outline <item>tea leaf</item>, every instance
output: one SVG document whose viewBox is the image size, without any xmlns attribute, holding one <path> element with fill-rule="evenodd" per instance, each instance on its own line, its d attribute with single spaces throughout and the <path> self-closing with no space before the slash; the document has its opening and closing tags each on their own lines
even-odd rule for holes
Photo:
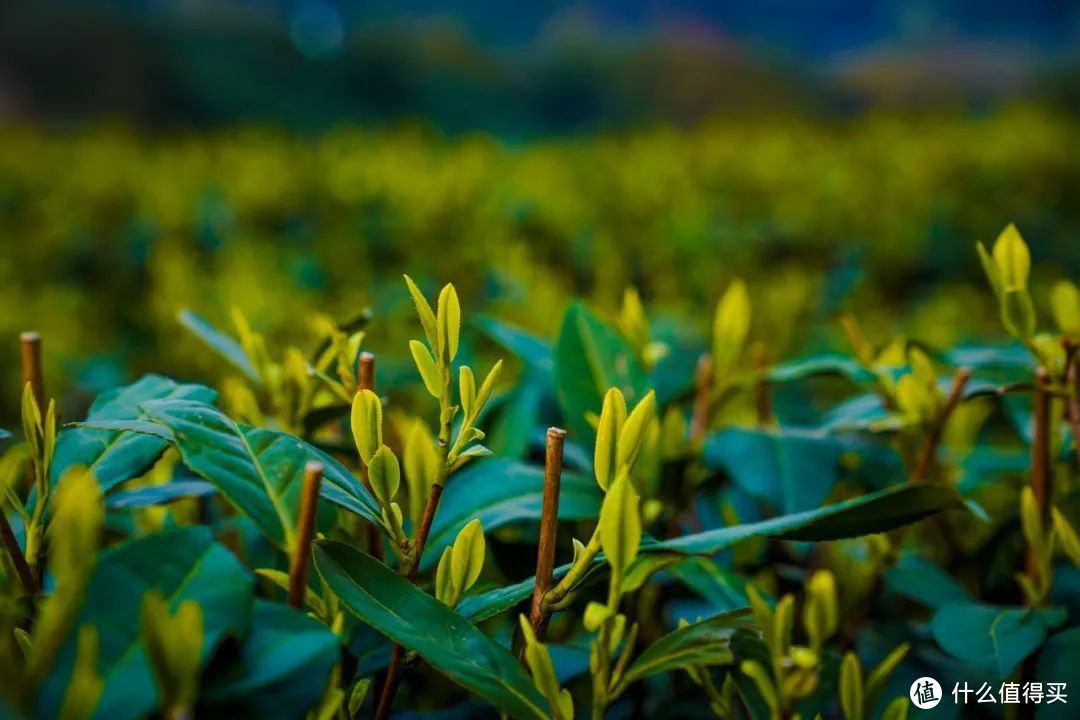
<svg viewBox="0 0 1080 720">
<path fill-rule="evenodd" d="M 442 387 L 442 379 L 440 371 L 428 348 L 418 341 L 414 340 L 410 342 L 410 349 L 416 365 L 427 390 L 432 396 L 437 398 L 441 397 Z"/>
<path fill-rule="evenodd" d="M 854 653 L 849 651 L 845 655 L 841 665 L 840 678 L 840 696 L 842 709 L 847 720 L 863 720 L 864 714 L 864 700 L 863 683 L 861 666 L 857 657 Z"/>
<path fill-rule="evenodd" d="M 583 305 L 574 302 L 565 312 L 554 349 L 554 380 L 556 392 L 567 426 L 575 439 L 587 446 L 594 436 L 594 431 L 586 418 L 589 413 L 600 413 L 606 391 L 611 388 L 618 388 L 631 403 L 643 397 L 647 389 L 647 377 L 633 350 L 618 332 L 601 322 Z"/>
<path fill-rule="evenodd" d="M 328 629 L 304 614 L 283 605 L 255 599 L 252 609 L 249 632 L 240 639 L 236 660 L 219 670 L 207 673 L 199 702 L 214 709 L 213 716 L 228 714 L 234 717 L 300 717 L 317 702 L 329 676 L 340 655 L 338 639 Z"/>
<path fill-rule="evenodd" d="M 446 358 L 446 367 L 452 362 L 456 356 L 459 342 L 461 313 L 458 297 L 453 284 L 447 284 L 440 293 L 438 300 L 437 323 L 437 345 L 440 358 Z"/>
<path fill-rule="evenodd" d="M 633 466 L 647 429 L 653 418 L 655 406 L 655 393 L 650 391 L 637 405 L 623 423 L 618 435 L 616 467 L 620 468 Z"/>
<path fill-rule="evenodd" d="M 474 519 L 467 524 L 458 535 L 452 547 L 451 566 L 451 576 L 454 587 L 460 593 L 469 589 L 477 580 L 482 569 L 485 555 L 485 542 L 483 532 L 483 528 L 479 519 Z"/>
<path fill-rule="evenodd" d="M 402 646 L 419 654 L 434 668 L 468 690 L 517 718 L 548 718 L 545 701 L 522 666 L 509 652 L 486 636 L 467 620 L 381 563 L 354 548 L 337 542 L 319 541 L 315 544 L 315 569 L 348 610 Z M 447 628 L 453 628 L 453 642 L 447 642 Z"/>
<path fill-rule="evenodd" d="M 1010 223 L 1002 232 L 997 239 L 993 247 L 993 259 L 998 269 L 1002 292 L 1007 293 L 1022 290 L 1026 290 L 1030 273 L 1031 260 L 1029 250 L 1014 224 Z"/>
<path fill-rule="evenodd" d="M 609 489 L 601 508 L 599 519 L 599 529 L 601 544 L 614 573 L 620 574 L 636 557 L 641 540 L 642 528 L 638 505 L 638 497 L 625 474 L 617 478 Z"/>
<path fill-rule="evenodd" d="M 648 646 L 630 666 L 623 677 L 622 684 L 628 685 L 650 676 L 692 666 L 730 665 L 734 659 L 728 642 L 734 629 L 750 621 L 749 612 L 743 608 L 735 611 L 720 614 L 685 626 L 658 639 Z"/>
<path fill-rule="evenodd" d="M 370 482 L 373 490 L 384 507 L 388 507 L 395 497 L 400 485 L 400 467 L 397 457 L 389 447 L 383 445 L 373 456 L 368 469 Z"/>
<path fill-rule="evenodd" d="M 627 411 L 623 394 L 616 388 L 610 388 L 605 395 L 597 429 L 594 457 L 594 469 L 598 483 L 603 490 L 607 491 L 619 470 L 618 451 L 618 441 L 624 424 L 627 418 Z"/>
<path fill-rule="evenodd" d="M 1040 610 L 1025 608 L 997 607 L 976 603 L 949 603 L 938 609 L 931 622 L 931 630 L 934 638 L 945 651 L 1000 678 L 1008 676 L 1023 659 L 1037 650 L 1045 640 L 1048 629 L 1059 627 L 1065 618 L 1062 610 Z"/>
<path fill-rule="evenodd" d="M 102 553 L 85 594 L 85 599 L 75 619 L 75 627 L 94 626 L 105 641 L 100 646 L 99 667 L 106 685 L 94 717 L 111 720 L 131 720 L 145 716 L 156 706 L 156 692 L 138 627 L 143 595 L 152 588 L 161 593 L 172 609 L 188 599 L 202 607 L 204 635 L 199 661 L 204 664 L 225 635 L 241 636 L 247 627 L 253 588 L 253 577 L 226 548 L 214 542 L 210 531 L 202 526 L 168 530 L 121 544 Z M 37 696 L 35 706 L 41 717 L 54 717 L 71 672 L 76 649 L 75 638 L 68 638 Z"/>
<path fill-rule="evenodd" d="M 169 444 L 161 438 L 145 434 L 93 428 L 93 424 L 118 421 L 139 421 L 147 418 L 139 405 L 150 400 L 186 400 L 209 403 L 217 399 L 214 391 L 201 385 L 182 384 L 158 375 L 145 375 L 135 383 L 101 394 L 91 406 L 84 425 L 64 429 L 59 433 L 51 469 L 51 478 L 54 485 L 67 469 L 76 465 L 89 468 L 102 488 L 103 492 L 108 493 L 122 483 L 146 473 Z"/>
<path fill-rule="evenodd" d="M 429 304 L 419 289 L 408 275 L 403 275 L 410 294 L 413 300 L 430 348 L 438 348 L 438 335 L 436 317 Z"/>
<path fill-rule="evenodd" d="M 360 458 L 365 465 L 370 465 L 373 456 L 382 444 L 383 433 L 382 428 L 383 422 L 382 405 L 378 396 L 370 390 L 364 389 L 354 395 L 351 412 L 351 426 L 354 439 Z"/>
</svg>

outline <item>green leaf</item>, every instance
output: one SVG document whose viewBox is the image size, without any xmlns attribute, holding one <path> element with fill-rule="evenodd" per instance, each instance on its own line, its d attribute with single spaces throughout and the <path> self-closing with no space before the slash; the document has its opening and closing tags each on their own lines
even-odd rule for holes
<svg viewBox="0 0 1080 720">
<path fill-rule="evenodd" d="M 383 445 L 373 454 L 369 468 L 369 480 L 373 490 L 384 506 L 388 507 L 395 497 L 400 485 L 400 467 L 397 457 L 389 447 Z"/>
<path fill-rule="evenodd" d="M 727 527 L 643 546 L 642 551 L 663 550 L 675 550 L 695 554 L 712 554 L 750 537 L 767 536 L 782 539 L 808 541 L 827 541 L 879 533 L 912 523 L 943 510 L 960 509 L 963 505 L 958 495 L 952 489 L 936 485 L 921 484 L 897 486 L 814 510 L 785 515 L 759 522 Z"/>
<path fill-rule="evenodd" d="M 1035 652 L 1044 642 L 1048 630 L 1058 627 L 1064 620 L 1064 611 L 1057 609 L 1043 610 L 1009 607 L 999 607 L 970 602 L 947 603 L 938 609 L 931 622 L 931 630 L 934 638 L 943 649 L 955 657 L 977 666 L 1001 678 L 1007 677 L 1023 659 Z"/>
<path fill-rule="evenodd" d="M 485 557 L 486 547 L 483 527 L 479 519 L 472 519 L 459 533 L 453 544 L 450 565 L 451 582 L 456 589 L 461 592 L 467 591 L 476 581 L 481 573 Z"/>
<path fill-rule="evenodd" d="M 354 396 L 352 404 L 350 423 L 355 444 L 361 460 L 366 465 L 370 464 L 373 456 L 383 443 L 383 418 L 381 401 L 375 393 L 368 389 L 363 389 Z"/>
<path fill-rule="evenodd" d="M 583 305 L 574 302 L 565 312 L 554 350 L 554 379 L 556 392 L 567 426 L 577 441 L 585 445 L 591 444 L 594 432 L 586 417 L 590 413 L 600 414 L 604 395 L 613 386 L 623 392 L 628 403 L 636 403 L 647 391 L 647 376 L 641 367 L 633 350 L 617 331 L 602 323 Z"/>
<path fill-rule="evenodd" d="M 153 588 L 164 596 L 173 612 L 183 601 L 192 600 L 202 609 L 204 632 L 201 661 L 205 664 L 225 635 L 241 635 L 247 625 L 253 590 L 253 577 L 228 550 L 215 542 L 206 527 L 190 527 L 164 531 L 122 544 L 102 553 L 86 592 L 85 599 L 73 627 L 89 625 L 99 629 L 99 668 L 106 685 L 94 717 L 106 720 L 123 720 L 147 716 L 156 704 L 156 692 L 140 636 L 139 621 L 143 595 Z M 59 652 L 51 674 L 46 679 L 37 697 L 35 714 L 39 717 L 54 717 L 75 662 L 76 642 L 73 633 Z"/>
<path fill-rule="evenodd" d="M 847 449 L 845 443 L 825 433 L 787 428 L 778 429 L 730 428 L 707 437 L 703 450 L 704 461 L 709 468 L 725 470 L 737 485 L 751 495 L 786 513 L 799 512 L 819 507 L 839 479 L 841 454 Z"/>
<path fill-rule="evenodd" d="M 618 443 L 621 431 L 627 419 L 627 410 L 624 396 L 618 388 L 611 388 L 605 393 L 596 433 L 594 456 L 594 470 L 599 486 L 606 491 L 614 480 L 620 468 L 618 457 Z"/>
<path fill-rule="evenodd" d="M 765 378 L 773 383 L 787 383 L 823 375 L 839 375 L 847 378 L 859 386 L 872 380 L 873 375 L 852 358 L 846 355 L 826 353 L 797 359 L 771 367 L 765 372 Z"/>
<path fill-rule="evenodd" d="M 1061 683 L 1065 684 L 1065 692 L 1080 685 L 1080 628 L 1073 627 L 1056 634 L 1047 641 L 1040 652 L 1033 677 L 1039 681 Z M 1070 709 L 1071 697 L 1067 703 L 1055 702 L 1038 706 L 1035 715 L 1036 720 L 1073 720 L 1076 716 L 1075 706 Z"/>
<path fill-rule="evenodd" d="M 841 664 L 840 679 L 840 699 L 843 712 L 846 720 L 863 720 L 864 691 L 861 664 L 854 652 L 849 651 L 845 655 Z"/>
<path fill-rule="evenodd" d="M 209 403 L 217 399 L 214 391 L 201 385 L 182 384 L 158 375 L 146 375 L 133 384 L 109 391 L 99 396 L 91 406 L 84 425 L 64 429 L 59 435 L 51 470 L 51 479 L 54 485 L 67 469 L 76 465 L 88 467 L 106 493 L 129 479 L 140 476 L 147 472 L 168 445 L 162 438 L 143 434 L 126 433 L 119 430 L 93 428 L 93 424 L 139 421 L 146 417 L 139 405 L 150 400 L 187 400 Z"/>
<path fill-rule="evenodd" d="M 995 242 L 992 251 L 994 262 L 998 269 L 1002 292 L 1026 289 L 1030 273 L 1031 261 L 1030 253 L 1028 248 L 1014 224 L 1010 223 L 1002 232 Z"/>
<path fill-rule="evenodd" d="M 460 332 L 460 303 L 455 289 L 452 284 L 446 284 L 440 293 L 437 304 L 437 339 L 440 356 L 445 356 L 451 363 L 456 356 L 458 348 Z"/>
<path fill-rule="evenodd" d="M 417 653 L 436 669 L 463 687 L 516 718 L 547 718 L 546 701 L 536 690 L 531 678 L 514 656 L 490 639 L 467 620 L 370 556 L 342 543 L 317 541 L 314 551 L 315 567 L 322 579 L 352 613 L 404 647 Z"/>
<path fill-rule="evenodd" d="M 751 307 L 748 292 L 743 281 L 736 279 L 730 284 L 718 303 L 713 320 L 713 341 L 712 352 L 718 379 L 724 380 L 741 353 L 749 331 L 751 316 Z"/>
<path fill-rule="evenodd" d="M 885 571 L 884 580 L 889 590 L 909 599 L 931 608 L 937 608 L 952 602 L 972 601 L 970 593 L 949 574 L 930 562 L 918 556 L 903 556 L 899 562 Z"/>
<path fill-rule="evenodd" d="M 254 383 L 260 383 L 261 379 L 258 372 L 251 362 L 241 345 L 231 337 L 221 332 L 198 314 L 188 309 L 182 309 L 178 314 L 178 319 L 181 325 L 191 332 L 209 347 L 239 370 Z"/>
<path fill-rule="evenodd" d="M 639 509 L 639 499 L 626 474 L 617 478 L 608 491 L 601 508 L 598 527 L 602 548 L 615 574 L 619 575 L 636 558 L 641 542 L 642 527 Z"/>
<path fill-rule="evenodd" d="M 435 360 L 426 346 L 418 341 L 412 340 L 409 344 L 414 361 L 429 394 L 438 399 L 441 395 L 441 374 Z"/>
<path fill-rule="evenodd" d="M 488 533 L 512 523 L 539 520 L 542 507 L 543 471 L 541 467 L 512 460 L 492 459 L 476 463 L 455 474 L 444 490 L 421 561 L 422 569 L 426 571 L 435 565 L 442 551 L 471 519 L 479 519 Z M 559 517 L 562 521 L 596 518 L 599 511 L 602 494 L 593 479 L 578 473 L 563 472 L 560 492 Z"/>
<path fill-rule="evenodd" d="M 1060 280 L 1053 286 L 1050 296 L 1050 303 L 1053 316 L 1057 325 L 1062 332 L 1073 336 L 1080 335 L 1080 288 L 1075 284 L 1066 280 Z"/>
<path fill-rule="evenodd" d="M 169 503 L 182 498 L 199 497 L 206 497 L 216 492 L 214 486 L 204 481 L 195 479 L 174 480 L 161 485 L 148 486 L 128 491 L 115 492 L 107 498 L 106 505 L 107 509 L 111 511 L 150 507 Z"/>
<path fill-rule="evenodd" d="M 437 324 L 435 315 L 427 300 L 411 278 L 407 274 L 404 277 L 410 294 L 414 302 L 419 318 L 424 329 L 428 344 L 432 348 L 436 348 L 438 344 Z"/>
<path fill-rule="evenodd" d="M 283 549 L 296 524 L 304 467 L 309 460 L 316 460 L 324 464 L 323 497 L 384 527 L 380 512 L 369 492 L 336 460 L 296 438 L 283 433 L 238 425 L 212 406 L 183 400 L 150 401 L 143 406 L 147 417 L 163 428 L 179 450 L 186 466 L 212 484 L 232 503 L 251 518 L 265 535 Z"/>
<path fill-rule="evenodd" d="M 257 599 L 252 610 L 250 629 L 234 653 L 230 653 L 209 667 L 202 692 L 198 717 L 301 717 L 318 702 L 331 671 L 340 658 L 338 639 L 328 629 L 308 616 L 286 606 Z"/>
<path fill-rule="evenodd" d="M 533 371 L 537 371 L 550 381 L 553 365 L 551 345 L 541 338 L 518 328 L 508 325 L 488 316 L 477 316 L 472 321 L 474 325 L 495 342 L 519 358 Z"/>
<path fill-rule="evenodd" d="M 701 666 L 726 665 L 732 663 L 734 658 L 728 644 L 733 630 L 751 621 L 749 610 L 744 608 L 714 616 L 683 627 L 659 638 L 645 649 L 629 668 L 623 678 L 622 683 L 627 685 L 653 675 L 691 666 Z"/>
<path fill-rule="evenodd" d="M 727 527 L 663 541 L 647 541 L 642 543 L 640 553 L 679 552 L 694 555 L 711 555 L 751 538 L 760 537 L 805 541 L 828 541 L 879 533 L 918 521 L 937 512 L 965 507 L 953 490 L 937 485 L 921 484 L 898 486 L 811 511 L 782 516 L 759 522 Z M 462 613 L 478 622 L 510 609 L 531 595 L 534 579 L 530 578 L 515 584 L 463 599 L 459 607 Z M 556 579 L 566 574 L 569 564 L 555 568 Z M 598 564 L 604 561 L 602 554 L 593 563 Z"/>
</svg>

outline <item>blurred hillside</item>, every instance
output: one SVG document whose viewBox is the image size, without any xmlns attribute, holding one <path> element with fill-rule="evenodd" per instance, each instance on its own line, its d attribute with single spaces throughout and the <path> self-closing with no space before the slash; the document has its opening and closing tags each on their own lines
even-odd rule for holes
<svg viewBox="0 0 1080 720">
<path fill-rule="evenodd" d="M 874 108 L 981 109 L 1023 99 L 1080 108 L 1078 47 L 1080 15 L 1077 4 L 1060 0 L 991 3 L 962 0 L 885 1 L 861 3 L 826 0 L 711 3 L 702 0 L 503 3 L 475 0 L 454 3 L 299 0 L 256 2 L 181 0 L 11 0 L 0 4 L 0 118 L 65 125 L 106 116 L 145 127 L 183 127 L 258 122 L 298 130 L 323 130 L 345 122 L 380 123 L 420 120 L 447 131 L 487 130 L 511 137 L 667 122 L 686 125 L 714 115 L 790 112 L 828 117 Z"/>
</svg>

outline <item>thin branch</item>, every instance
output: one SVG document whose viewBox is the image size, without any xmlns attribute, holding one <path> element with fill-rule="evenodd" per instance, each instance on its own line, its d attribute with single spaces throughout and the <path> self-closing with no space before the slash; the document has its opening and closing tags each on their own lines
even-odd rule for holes
<svg viewBox="0 0 1080 720">
<path fill-rule="evenodd" d="M 358 384 L 358 390 L 364 390 L 375 391 L 375 366 L 376 358 L 374 354 L 365 351 L 359 355 Z M 379 561 L 384 561 L 384 548 L 382 532 L 374 523 L 368 523 L 367 528 L 367 545 L 369 553 Z M 369 481 L 367 468 L 361 464 L 360 471 L 361 480 L 366 489 L 374 496 L 374 493 Z"/>
<path fill-rule="evenodd" d="M 40 334 L 35 331 L 26 331 L 20 335 L 23 386 L 29 382 L 38 405 L 43 415 L 46 410 L 46 406 L 44 382 L 42 367 L 42 340 Z"/>
<path fill-rule="evenodd" d="M 6 516 L 0 508 L 0 538 L 12 561 L 21 583 L 28 594 L 35 595 L 38 590 L 38 585 L 33 573 L 14 534 Z"/>
<path fill-rule="evenodd" d="M 552 584 L 557 530 L 558 510 L 563 459 L 563 452 L 566 430 L 552 427 L 547 430 L 544 483 L 535 581 L 531 604 L 530 623 L 538 639 L 542 641 L 547 617 L 543 605 L 544 598 Z"/>
<path fill-rule="evenodd" d="M 967 368 L 961 368 L 955 373 L 950 391 L 930 433 L 925 440 L 910 478 L 909 482 L 916 483 L 926 480 L 933 466 L 936 462 L 938 450 L 942 439 L 947 422 L 962 398 L 964 389 L 971 376 L 971 370 Z"/>
<path fill-rule="evenodd" d="M 692 417 L 689 432 L 691 443 L 694 444 L 703 438 L 708 428 L 709 415 L 712 396 L 713 374 L 713 362 L 711 356 L 706 353 L 699 358 L 694 375 L 695 389 L 695 394 Z"/>
<path fill-rule="evenodd" d="M 311 545 L 314 535 L 320 490 L 324 471 L 323 464 L 316 462 L 309 462 L 305 468 L 296 540 L 290 570 L 289 594 L 288 601 L 291 606 L 297 609 L 303 609 L 311 558 Z"/>
<path fill-rule="evenodd" d="M 1071 430 L 1074 451 L 1078 468 L 1080 468 L 1080 369 L 1078 369 L 1077 345 L 1071 339 L 1066 337 L 1063 342 L 1066 354 L 1066 362 L 1065 377 L 1068 398 L 1066 402 L 1066 417 Z"/>
<path fill-rule="evenodd" d="M 1031 465 L 1031 485 L 1037 505 L 1044 518 L 1048 515 L 1052 492 L 1050 472 L 1050 399 L 1046 390 L 1046 385 L 1049 381 L 1049 376 L 1045 369 L 1039 367 L 1036 371 L 1036 384 L 1033 407 L 1033 431 Z"/>
</svg>

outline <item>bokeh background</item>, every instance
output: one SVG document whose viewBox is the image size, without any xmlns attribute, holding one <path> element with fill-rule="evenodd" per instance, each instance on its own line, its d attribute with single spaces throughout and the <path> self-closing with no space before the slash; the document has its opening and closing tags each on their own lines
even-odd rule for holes
<svg viewBox="0 0 1080 720">
<path fill-rule="evenodd" d="M 4 0 L 0 13 L 0 426 L 13 427 L 18 416 L 18 331 L 34 327 L 45 335 L 47 384 L 71 419 L 98 391 L 152 370 L 205 381 L 226 370 L 178 325 L 176 311 L 189 306 L 227 330 L 233 306 L 274 339 L 305 343 L 315 310 L 343 320 L 370 306 L 377 315 L 366 344 L 385 358 L 380 372 L 405 372 L 404 339 L 418 333 L 399 274 L 408 270 L 429 291 L 453 280 L 469 314 L 485 313 L 550 337 L 569 298 L 583 296 L 602 314 L 615 311 L 627 286 L 639 289 L 660 335 L 704 338 L 712 305 L 732 277 L 746 277 L 754 302 L 754 334 L 774 360 L 844 345 L 835 314 L 853 310 L 877 341 L 901 332 L 939 346 L 1001 334 L 972 245 L 1015 221 L 1034 251 L 1036 305 L 1053 279 L 1080 274 L 1080 5 L 1066 0 L 703 1 L 363 2 L 356 0 L 120 0 L 75 2 Z"/>
</svg>

